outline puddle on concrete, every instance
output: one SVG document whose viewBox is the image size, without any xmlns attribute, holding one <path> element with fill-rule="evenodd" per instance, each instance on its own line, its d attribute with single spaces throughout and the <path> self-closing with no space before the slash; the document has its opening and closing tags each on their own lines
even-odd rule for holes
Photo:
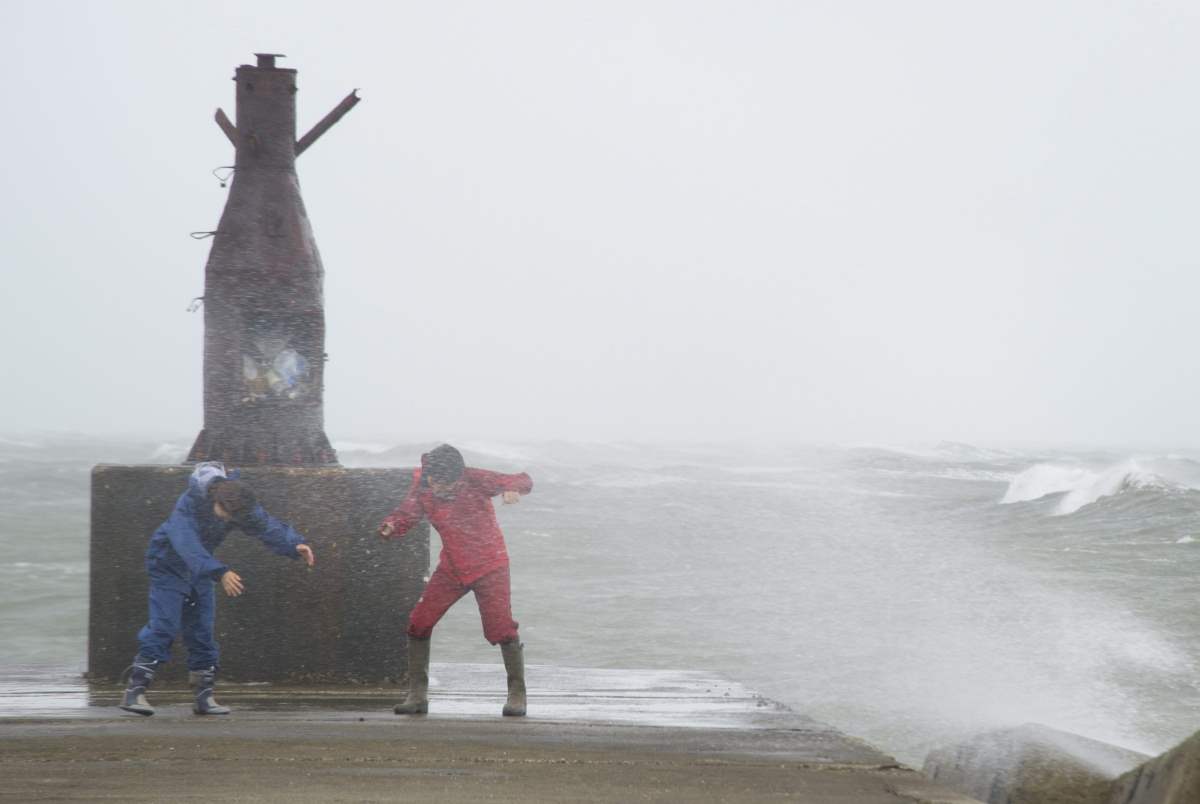
<svg viewBox="0 0 1200 804">
<path fill-rule="evenodd" d="M 771 703 L 738 683 L 692 670 L 616 670 L 532 665 L 528 667 L 530 720 L 720 729 L 772 729 L 806 727 L 817 723 Z M 124 684 L 88 682 L 77 668 L 0 667 L 0 719 L 95 719 L 127 716 L 117 708 Z M 354 720 L 391 715 L 391 707 L 404 697 L 403 687 L 314 687 L 257 683 L 218 683 L 217 699 L 237 711 L 288 719 Z M 503 667 L 489 665 L 434 663 L 431 669 L 430 714 L 451 718 L 493 718 L 498 715 L 505 699 Z M 152 687 L 149 700 L 166 715 L 190 715 L 191 694 L 186 687 L 177 683 Z"/>
</svg>

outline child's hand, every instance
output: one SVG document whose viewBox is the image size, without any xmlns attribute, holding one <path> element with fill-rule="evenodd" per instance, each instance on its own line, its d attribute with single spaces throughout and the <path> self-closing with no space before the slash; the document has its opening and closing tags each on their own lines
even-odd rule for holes
<svg viewBox="0 0 1200 804">
<path fill-rule="evenodd" d="M 379 528 L 378 533 L 381 540 L 387 540 L 393 536 L 395 532 L 394 528 L 390 523 L 384 522 Z"/>
<path fill-rule="evenodd" d="M 311 548 L 306 544 L 298 544 L 295 549 L 298 555 L 304 559 L 308 567 L 314 566 L 315 560 L 314 554 Z"/>
<path fill-rule="evenodd" d="M 245 589 L 240 576 L 235 572 L 231 570 L 227 570 L 221 577 L 221 585 L 226 594 L 230 597 L 235 597 L 241 595 Z"/>
<path fill-rule="evenodd" d="M 502 500 L 504 504 L 514 504 L 519 502 L 520 498 L 519 492 L 515 491 L 504 491 Z"/>
</svg>

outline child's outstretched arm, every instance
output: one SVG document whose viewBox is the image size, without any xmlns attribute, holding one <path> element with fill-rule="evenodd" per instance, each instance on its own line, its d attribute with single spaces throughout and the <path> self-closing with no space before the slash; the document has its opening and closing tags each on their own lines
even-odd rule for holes
<svg viewBox="0 0 1200 804">
<path fill-rule="evenodd" d="M 214 557 L 201 542 L 195 520 L 196 515 L 192 501 L 185 496 L 177 504 L 171 515 L 163 526 L 172 548 L 182 558 L 192 575 L 219 580 L 228 569 L 226 565 Z"/>
<path fill-rule="evenodd" d="M 420 480 L 421 472 L 418 468 L 413 474 L 412 482 L 404 499 L 383 521 L 380 525 L 378 531 L 380 538 L 385 541 L 392 538 L 401 537 L 424 517 L 425 513 L 420 500 Z"/>
<path fill-rule="evenodd" d="M 304 538 L 290 525 L 277 519 L 266 512 L 262 505 L 257 505 L 244 522 L 238 524 L 244 532 L 254 536 L 276 554 L 293 559 L 303 557 L 308 567 L 316 563 L 312 549 L 305 543 Z"/>
<path fill-rule="evenodd" d="M 472 479 L 476 486 L 488 496 L 503 494 L 503 502 L 508 505 L 519 501 L 520 496 L 531 493 L 533 485 L 530 476 L 526 473 L 508 474 L 479 469 L 470 469 Z"/>
</svg>

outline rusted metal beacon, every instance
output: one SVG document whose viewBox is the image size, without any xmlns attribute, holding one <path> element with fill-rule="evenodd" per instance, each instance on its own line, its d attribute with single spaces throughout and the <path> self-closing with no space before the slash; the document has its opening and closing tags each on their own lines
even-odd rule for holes
<svg viewBox="0 0 1200 804">
<path fill-rule="evenodd" d="M 324 345 L 323 266 L 302 197 L 295 160 L 359 101 L 356 89 L 304 136 L 296 140 L 297 71 L 275 65 L 281 54 L 256 54 L 257 63 L 236 68 L 236 123 L 218 108 L 215 119 L 236 149 L 233 179 L 206 265 L 204 300 L 204 425 L 189 454 L 188 461 L 221 460 L 232 464 L 314 466 L 336 464 L 336 455 L 324 431 L 323 402 Z"/>
</svg>

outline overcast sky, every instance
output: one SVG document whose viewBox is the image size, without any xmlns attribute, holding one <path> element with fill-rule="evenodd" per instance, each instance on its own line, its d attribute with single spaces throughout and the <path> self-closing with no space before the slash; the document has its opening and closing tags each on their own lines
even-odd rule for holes
<svg viewBox="0 0 1200 804">
<path fill-rule="evenodd" d="M 355 86 L 364 101 L 297 162 L 302 189 L 326 270 L 328 434 L 340 438 L 937 440 L 1199 447 L 1200 375 L 1196 370 L 1200 169 L 1200 7 L 1193 3 L 1110 2 L 546 3 L 71 2 L 0 0 L 3 84 L 0 336 L 6 346 L 0 429 L 195 435 L 201 425 L 202 315 L 185 309 L 201 293 L 210 240 L 190 240 L 189 231 L 214 229 L 227 193 L 209 171 L 233 161 L 232 147 L 211 119 L 216 106 L 234 114 L 233 71 L 259 51 L 284 53 L 299 72 L 298 127 L 302 134 Z"/>
</svg>

